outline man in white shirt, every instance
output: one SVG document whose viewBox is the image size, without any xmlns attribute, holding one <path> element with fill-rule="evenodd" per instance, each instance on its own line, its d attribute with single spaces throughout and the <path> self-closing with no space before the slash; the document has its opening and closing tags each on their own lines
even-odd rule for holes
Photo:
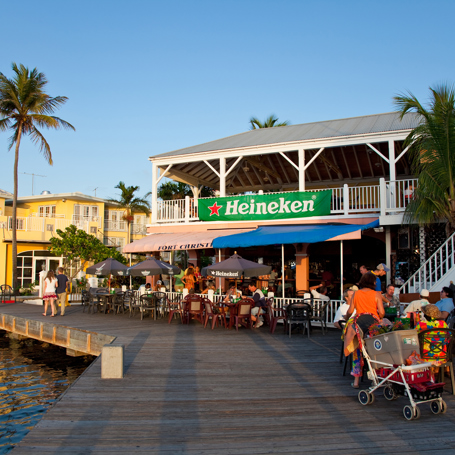
<svg viewBox="0 0 455 455">
<path fill-rule="evenodd" d="M 350 301 L 354 293 L 354 292 L 358 290 L 357 286 L 353 285 L 345 291 L 344 296 L 345 301 L 344 301 L 338 309 L 335 315 L 334 320 L 334 326 L 339 329 L 342 329 L 342 327 L 339 323 L 339 321 L 344 320 L 346 319 L 344 317 L 348 310 L 350 305 Z M 354 315 L 355 313 L 355 309 L 353 314 Z"/>
<path fill-rule="evenodd" d="M 427 299 L 429 296 L 429 291 L 426 289 L 422 289 L 420 293 L 420 299 L 418 299 L 413 301 L 405 308 L 404 313 L 408 313 L 413 312 L 420 310 L 424 306 L 430 303 Z"/>
<path fill-rule="evenodd" d="M 331 299 L 326 295 L 328 291 L 327 287 L 322 284 L 310 287 L 310 291 L 313 297 L 313 298 L 325 301 L 327 301 Z M 317 292 L 316 288 L 317 289 L 319 290 Z"/>
</svg>

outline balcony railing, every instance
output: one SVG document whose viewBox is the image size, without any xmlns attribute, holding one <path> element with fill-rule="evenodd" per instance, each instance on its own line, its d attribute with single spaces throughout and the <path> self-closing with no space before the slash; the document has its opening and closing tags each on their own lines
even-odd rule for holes
<svg viewBox="0 0 455 455">
<path fill-rule="evenodd" d="M 417 185 L 417 179 L 390 181 L 380 179 L 379 185 L 353 186 L 344 185 L 340 187 L 317 189 L 310 191 L 332 190 L 331 215 L 339 214 L 344 215 L 360 214 L 364 213 L 377 214 L 382 216 L 403 213 L 412 195 L 412 191 Z M 188 223 L 198 221 L 198 200 L 187 196 L 185 199 L 158 201 L 157 206 L 157 223 Z"/>
<path fill-rule="evenodd" d="M 72 224 L 78 227 L 81 226 L 80 229 L 85 229 L 85 226 L 89 223 L 97 223 L 97 227 L 101 229 L 101 217 L 97 216 L 89 216 L 77 215 L 73 214 L 72 216 L 72 220 L 71 224 Z"/>
<path fill-rule="evenodd" d="M 121 232 L 126 232 L 127 230 L 127 225 L 126 221 L 120 220 L 121 221 L 117 221 L 107 220 L 105 218 L 104 223 L 104 230 L 110 231 Z"/>
</svg>

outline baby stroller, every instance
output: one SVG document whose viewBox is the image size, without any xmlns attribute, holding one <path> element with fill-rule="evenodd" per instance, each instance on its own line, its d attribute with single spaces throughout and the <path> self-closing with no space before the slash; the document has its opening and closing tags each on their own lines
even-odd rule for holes
<svg viewBox="0 0 455 455">
<path fill-rule="evenodd" d="M 401 396 L 408 397 L 410 404 L 403 407 L 403 415 L 408 420 L 418 419 L 421 414 L 418 404 L 430 403 L 430 409 L 434 414 L 445 413 L 448 408 L 442 397 L 444 383 L 435 383 L 430 369 L 433 365 L 428 362 L 411 365 L 404 365 L 407 358 L 415 352 L 420 353 L 417 330 L 401 330 L 383 334 L 370 338 L 364 339 L 361 347 L 363 356 L 368 365 L 368 378 L 373 382 L 369 388 L 359 391 L 358 398 L 362 405 L 372 404 L 375 400 L 374 392 L 379 388 L 383 388 L 383 396 L 390 401 L 394 400 Z"/>
</svg>

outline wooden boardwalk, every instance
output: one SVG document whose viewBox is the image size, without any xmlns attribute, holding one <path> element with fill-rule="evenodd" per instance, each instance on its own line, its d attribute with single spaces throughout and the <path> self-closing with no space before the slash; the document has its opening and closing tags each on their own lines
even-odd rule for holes
<svg viewBox="0 0 455 455">
<path fill-rule="evenodd" d="M 309 340 L 298 333 L 290 339 L 279 330 L 272 336 L 267 329 L 230 331 L 218 328 L 213 331 L 194 322 L 187 326 L 175 322 L 170 325 L 163 320 L 139 319 L 121 315 L 83 314 L 79 307 L 71 307 L 64 318 L 53 318 L 53 322 L 116 336 L 125 346 L 125 379 L 101 380 L 100 375 L 100 359 L 96 360 L 50 410 L 14 450 L 12 454 L 127 454 L 131 453 L 154 454 L 321 454 L 335 451 L 339 454 L 435 453 L 440 454 L 455 454 L 455 399 L 448 393 L 443 394 L 448 406 L 447 414 L 434 416 L 427 405 L 421 405 L 422 415 L 420 420 L 408 422 L 402 417 L 402 407 L 409 402 L 403 397 L 390 403 L 377 393 L 375 404 L 364 408 L 357 400 L 357 392 L 350 387 L 351 377 L 342 377 L 339 359 L 340 346 L 339 333 L 332 331 L 323 337 L 317 328 Z M 0 312 L 43 321 L 40 306 L 13 304 L 2 306 Z"/>
</svg>

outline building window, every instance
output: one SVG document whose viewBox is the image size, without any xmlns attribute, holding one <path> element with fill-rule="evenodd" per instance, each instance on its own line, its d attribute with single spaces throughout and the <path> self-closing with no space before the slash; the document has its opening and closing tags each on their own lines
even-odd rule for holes
<svg viewBox="0 0 455 455">
<path fill-rule="evenodd" d="M 46 217 L 55 218 L 56 214 L 56 206 L 54 205 L 50 205 L 48 206 L 39 206 L 39 213 L 38 211 L 39 217 Z"/>
<path fill-rule="evenodd" d="M 97 234 L 97 228 L 95 226 L 91 226 L 90 229 L 90 234 Z"/>
</svg>

